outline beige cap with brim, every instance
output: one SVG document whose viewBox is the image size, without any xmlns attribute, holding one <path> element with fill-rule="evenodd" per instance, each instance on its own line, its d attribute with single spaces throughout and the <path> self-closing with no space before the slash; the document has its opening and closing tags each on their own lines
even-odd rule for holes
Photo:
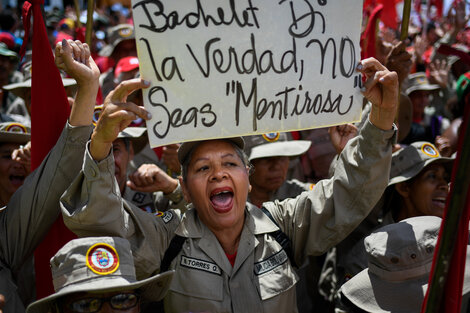
<svg viewBox="0 0 470 313">
<path fill-rule="evenodd" d="M 405 84 L 406 88 L 406 95 L 409 95 L 408 96 L 413 92 L 419 90 L 427 91 L 431 91 L 440 89 L 440 86 L 436 84 L 430 84 L 429 81 L 426 76 L 426 73 L 422 72 L 418 72 L 416 73 L 408 75 L 408 79 Z"/>
<path fill-rule="evenodd" d="M 211 140 L 202 140 L 198 141 L 195 141 L 185 142 L 181 144 L 178 150 L 178 159 L 181 165 L 182 164 L 183 164 L 186 158 L 193 149 L 197 146 L 202 143 Z M 242 149 L 244 148 L 245 143 L 242 137 L 229 137 L 231 138 L 227 138 L 213 139 L 216 140 L 225 140 L 230 142 Z"/>
<path fill-rule="evenodd" d="M 100 50 L 98 54 L 105 57 L 110 57 L 114 51 L 114 50 L 122 41 L 129 40 L 135 40 L 134 29 L 133 25 L 129 24 L 120 24 L 108 29 L 107 33 L 109 44 L 105 46 Z"/>
<path fill-rule="evenodd" d="M 147 129 L 144 127 L 128 127 L 121 131 L 118 135 L 117 139 L 122 139 L 126 138 L 130 140 L 133 146 L 134 151 L 134 155 L 138 153 L 145 147 L 148 142 L 148 137 L 147 139 L 146 133 Z"/>
<path fill-rule="evenodd" d="M 27 89 L 31 88 L 31 79 L 28 79 L 22 82 L 6 85 L 2 87 L 4 89 L 8 91 L 10 91 L 15 95 L 23 98 L 25 89 Z M 77 85 L 77 83 L 75 79 L 69 78 L 62 78 L 62 80 L 64 87 L 68 87 Z"/>
<path fill-rule="evenodd" d="M 442 157 L 436 147 L 432 143 L 420 141 L 422 142 L 415 142 L 410 145 L 395 152 L 392 156 L 392 160 L 390 178 L 388 186 L 406 181 L 414 177 L 422 171 L 425 167 L 434 162 L 442 162 L 448 172 L 451 173 L 453 164 L 454 158 L 450 157 Z"/>
<path fill-rule="evenodd" d="M 0 143 L 12 143 L 25 144 L 30 141 L 31 135 L 30 128 L 24 125 L 17 122 L 2 122 L 0 125 Z"/>
<path fill-rule="evenodd" d="M 129 241 L 119 237 L 89 237 L 72 240 L 60 249 L 50 261 L 55 293 L 37 301 L 28 306 L 26 313 L 43 313 L 52 312 L 57 300 L 61 297 L 80 292 L 101 293 L 132 290 L 138 289 L 143 302 L 153 302 L 163 299 L 170 285 L 174 272 L 173 270 L 139 281 L 136 278 L 134 262 Z"/>
<path fill-rule="evenodd" d="M 387 225 L 375 231 L 364 239 L 364 244 L 368 257 L 369 267 L 356 275 L 343 285 L 340 290 L 343 295 L 356 306 L 368 312 L 396 312 L 405 313 L 420 312 L 422 302 L 426 292 L 433 259 L 434 251 L 436 245 L 442 219 L 434 216 L 421 216 L 406 219 L 396 223 Z"/>
<path fill-rule="evenodd" d="M 293 157 L 298 156 L 306 152 L 311 147 L 311 141 L 301 140 L 288 140 L 286 133 L 274 132 L 276 133 L 270 133 L 259 135 L 248 136 L 244 137 L 245 143 L 245 150 L 250 161 L 261 158 L 282 156 Z"/>
</svg>

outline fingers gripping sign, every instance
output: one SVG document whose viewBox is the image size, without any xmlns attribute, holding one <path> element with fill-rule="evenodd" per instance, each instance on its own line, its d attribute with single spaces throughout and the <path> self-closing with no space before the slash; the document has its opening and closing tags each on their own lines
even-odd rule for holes
<svg viewBox="0 0 470 313">
<path fill-rule="evenodd" d="M 384 66 L 374 58 L 369 58 L 361 61 L 357 68 L 358 71 L 365 75 L 366 81 L 362 90 L 363 94 L 372 104 L 372 109 L 368 119 L 377 127 L 384 130 L 391 130 L 395 117 L 398 104 L 398 99 L 399 91 L 398 76 L 396 72 L 391 72 Z"/>
<path fill-rule="evenodd" d="M 126 128 L 130 123 L 138 117 L 148 121 L 151 117 L 151 114 L 141 107 L 131 102 L 127 102 L 127 96 L 134 91 L 142 88 L 146 88 L 150 85 L 149 82 L 139 79 L 132 79 L 121 83 L 107 96 L 104 102 L 104 108 L 97 123 L 92 135 L 90 147 L 90 152 L 93 158 L 98 161 L 104 159 L 108 154 L 112 146 L 113 141 L 117 138 L 119 132 Z"/>
</svg>

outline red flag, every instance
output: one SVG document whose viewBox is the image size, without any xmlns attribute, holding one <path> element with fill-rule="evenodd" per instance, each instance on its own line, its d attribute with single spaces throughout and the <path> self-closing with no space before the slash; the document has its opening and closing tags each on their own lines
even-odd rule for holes
<svg viewBox="0 0 470 313">
<path fill-rule="evenodd" d="M 433 262 L 429 282 L 429 286 L 422 307 L 422 312 L 460 312 L 461 308 L 463 282 L 464 278 L 468 239 L 468 229 L 470 217 L 470 183 L 468 179 L 465 175 L 468 173 L 470 153 L 469 145 L 470 141 L 470 106 L 465 106 L 465 112 L 462 123 L 459 130 L 459 138 L 457 156 L 453 167 L 451 188 L 449 193 L 437 244 Z M 440 282 L 444 277 L 445 285 L 440 289 L 442 285 Z M 447 266 L 442 262 L 447 262 Z M 447 274 L 444 269 L 448 269 Z M 468 105 L 468 97 L 466 100 Z"/>
<path fill-rule="evenodd" d="M 373 10 L 369 17 L 368 23 L 365 30 L 361 36 L 361 58 L 363 59 L 371 57 L 375 57 L 376 53 L 377 28 L 377 24 L 380 13 L 383 9 L 383 5 L 379 3 Z"/>
<path fill-rule="evenodd" d="M 32 87 L 31 126 L 32 130 L 31 139 L 31 161 L 33 170 L 40 165 L 44 158 L 55 144 L 61 133 L 70 112 L 70 108 L 60 74 L 54 63 L 54 59 L 47 35 L 41 12 L 41 6 L 45 0 L 28 0 L 23 7 L 23 18 L 25 29 L 25 37 L 21 52 L 24 53 L 28 38 L 29 30 L 29 22 L 32 8 L 34 34 L 33 38 L 32 71 Z M 48 295 L 54 292 L 51 277 L 49 260 L 64 244 L 76 236 L 64 226 L 62 219 L 59 218 L 53 226 L 49 233 L 35 252 L 36 286 L 38 299 Z"/>
<path fill-rule="evenodd" d="M 398 18 L 396 8 L 396 3 L 400 1 L 398 1 L 382 0 L 381 2 L 383 5 L 383 9 L 380 15 L 380 18 L 383 23 L 388 27 L 393 29 L 396 30 L 398 26 Z"/>
</svg>

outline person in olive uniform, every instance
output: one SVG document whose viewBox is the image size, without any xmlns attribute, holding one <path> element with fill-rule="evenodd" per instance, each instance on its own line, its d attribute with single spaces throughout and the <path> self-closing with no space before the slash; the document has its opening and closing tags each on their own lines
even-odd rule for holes
<svg viewBox="0 0 470 313">
<path fill-rule="evenodd" d="M 78 42 L 68 41 L 59 44 L 56 48 L 56 65 L 74 77 L 80 86 L 80 90 L 77 96 L 69 118 L 58 141 L 39 167 L 29 175 L 22 185 L 11 197 L 6 206 L 0 209 L 0 223 L 5 226 L 0 228 L 0 292 L 5 298 L 4 312 L 24 312 L 25 306 L 17 291 L 15 277 L 25 261 L 31 257 L 35 249 L 43 239 L 51 226 L 60 214 L 59 203 L 59 198 L 80 171 L 85 144 L 92 131 L 92 119 L 94 104 L 98 88 L 99 71 L 92 59 L 87 45 Z M 86 61 L 80 62 L 82 55 Z"/>
<path fill-rule="evenodd" d="M 134 254 L 137 278 L 144 279 L 168 267 L 176 271 L 164 304 L 166 312 L 204 311 L 215 312 L 297 312 L 295 287 L 298 280 L 291 261 L 301 265 L 306 256 L 321 254 L 341 240 L 360 223 L 377 201 L 386 186 L 396 129 L 393 124 L 397 108 L 398 82 L 396 73 L 389 71 L 375 59 L 361 60 L 358 70 L 367 77 L 363 94 L 373 105 L 369 119 L 359 135 L 349 143 L 340 156 L 333 179 L 320 181 L 311 191 L 303 193 L 298 198 L 265 203 L 264 207 L 271 217 L 246 202 L 250 188 L 248 167 L 243 152 L 243 141 L 242 137 L 182 143 L 177 153 L 182 167 L 181 185 L 186 201 L 193 206 L 183 216 L 171 209 L 157 218 L 136 208 L 125 201 L 115 191 L 113 161 L 110 149 L 121 128 L 138 116 L 147 120 L 147 111 L 124 101 L 131 90 L 149 85 L 137 80 L 126 81 L 107 96 L 103 117 L 95 129 L 85 153 L 83 169 L 61 199 L 62 212 L 66 225 L 79 236 L 102 235 L 120 236 L 130 240 Z M 174 258 L 163 258 L 173 238 L 183 238 L 182 244 Z M 273 238 L 273 232 L 281 231 L 291 240 L 291 249 L 285 248 Z"/>
</svg>

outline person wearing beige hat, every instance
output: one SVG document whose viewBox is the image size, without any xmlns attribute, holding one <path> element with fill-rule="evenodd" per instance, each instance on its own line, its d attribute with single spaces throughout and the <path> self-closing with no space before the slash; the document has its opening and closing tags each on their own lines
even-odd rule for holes
<svg viewBox="0 0 470 313">
<path fill-rule="evenodd" d="M 303 183 L 297 180 L 287 180 L 287 176 L 289 168 L 290 159 L 297 157 L 305 153 L 309 148 L 312 142 L 304 140 L 288 140 L 287 133 L 274 132 L 261 135 L 245 136 L 245 151 L 253 167 L 250 179 L 251 190 L 247 200 L 260 208 L 264 202 L 295 197 L 304 191 L 309 189 L 312 184 L 307 183 Z"/>
<path fill-rule="evenodd" d="M 34 275 L 31 268 L 25 269 L 21 266 L 30 260 L 36 248 L 47 234 L 50 228 L 60 214 L 59 201 L 60 196 L 69 185 L 80 169 L 86 142 L 92 131 L 92 115 L 98 87 L 99 71 L 89 54 L 89 50 L 86 45 L 80 46 L 75 46 L 76 42 L 67 42 L 65 46 L 59 45 L 56 49 L 56 65 L 67 72 L 76 79 L 81 88 L 76 97 L 75 102 L 68 120 L 57 142 L 38 168 L 27 177 L 22 186 L 12 195 L 7 204 L 0 209 L 0 243 L 0 292 L 5 298 L 5 312 L 24 312 L 26 305 L 31 302 L 30 291 L 35 291 Z M 28 293 L 23 293 L 19 285 L 18 277 L 23 275 L 31 278 L 27 281 Z M 82 51 L 87 58 L 82 63 L 73 51 Z M 12 158 L 8 153 L 4 157 Z M 22 136 L 27 137 L 27 133 Z"/>
<path fill-rule="evenodd" d="M 419 313 L 426 292 L 434 254 L 441 223 L 441 218 L 432 216 L 422 216 L 409 218 L 380 228 L 365 238 L 364 243 L 365 249 L 368 259 L 368 267 L 346 282 L 340 289 L 342 308 L 339 312 L 358 312 L 357 308 L 365 312 L 383 313 L 388 312 L 413 313 Z"/>
<path fill-rule="evenodd" d="M 22 162 L 21 158 L 13 157 L 14 151 L 20 149 L 29 153 L 29 149 L 23 149 L 26 144 L 30 141 L 30 128 L 18 123 L 12 122 L 8 122 L 4 123 L 0 123 L 0 207 L 6 206 L 14 192 L 22 185 L 25 179 L 30 172 L 30 163 L 26 161 Z"/>
<path fill-rule="evenodd" d="M 100 81 L 103 97 L 107 96 L 109 92 L 113 90 L 116 86 L 115 81 L 115 74 L 114 72 L 119 60 L 125 57 L 136 57 L 137 53 L 135 40 L 134 27 L 130 24 L 120 24 L 111 28 L 107 32 L 107 42 L 109 43 L 100 50 L 99 55 L 105 57 L 109 57 L 114 62 L 114 66 L 104 73 L 101 74 Z"/>
<path fill-rule="evenodd" d="M 19 60 L 18 54 L 8 48 L 6 44 L 0 41 L 0 113 L 5 113 L 10 105 L 15 100 L 16 96 L 2 89 L 3 86 L 13 83 L 16 83 L 22 80 L 22 74 L 15 70 L 17 64 Z"/>
<path fill-rule="evenodd" d="M 73 240 L 64 245 L 50 260 L 51 270 L 55 293 L 39 300 L 29 305 L 26 311 L 28 313 L 84 313 L 107 312 L 140 312 L 141 307 L 148 303 L 161 300 L 164 296 L 170 284 L 174 271 L 168 271 L 140 281 L 136 279 L 134 262 L 130 244 L 126 239 L 115 237 L 88 237 Z"/>
<path fill-rule="evenodd" d="M 437 84 L 431 84 L 425 72 L 419 72 L 409 75 L 407 81 L 405 81 L 404 86 L 406 94 L 411 100 L 413 110 L 411 127 L 409 133 L 400 143 L 409 144 L 416 141 L 427 141 L 434 142 L 436 136 L 439 135 L 449 126 L 450 122 L 442 116 L 437 114 L 434 108 L 430 106 L 431 96 L 432 94 L 437 92 L 441 87 Z"/>
<path fill-rule="evenodd" d="M 6 113 L 11 115 L 12 114 L 24 116 L 30 124 L 31 114 L 31 85 L 32 65 L 31 61 L 22 65 L 23 81 L 3 86 L 3 89 L 11 93 L 17 97 L 13 103 L 7 109 Z M 67 94 L 67 96 L 73 98 L 75 94 L 77 87 L 77 82 L 72 78 L 62 78 L 62 82 Z"/>
<path fill-rule="evenodd" d="M 389 183 L 380 201 L 367 218 L 355 231 L 336 247 L 336 273 L 338 283 L 337 287 L 367 267 L 367 257 L 363 242 L 364 238 L 377 228 L 386 225 L 395 223 L 408 218 L 419 216 L 433 216 L 442 217 L 444 210 L 449 190 L 449 183 L 454 158 L 442 157 L 436 147 L 428 142 L 416 142 L 401 149 L 392 154 L 392 164 Z"/>
<path fill-rule="evenodd" d="M 385 312 L 419 313 L 427 290 L 429 277 L 442 219 L 434 216 L 420 216 L 406 219 L 380 228 L 365 238 L 364 244 L 368 259 L 368 267 L 345 283 L 340 290 L 342 307 L 337 312 L 351 313 L 360 312 L 387 313 Z M 464 281 L 463 294 L 468 296 L 468 292 L 470 288 L 470 269 L 466 266 Z M 467 298 L 465 297 L 462 308 L 462 312 L 466 312 Z M 470 256 L 467 252 L 467 261 Z"/>
<path fill-rule="evenodd" d="M 178 150 L 178 158 L 182 166 L 181 185 L 185 199 L 192 206 L 183 215 L 174 209 L 154 216 L 136 208 L 120 197 L 114 182 L 114 164 L 110 150 L 119 132 L 137 116 L 148 120 L 147 110 L 125 101 L 131 91 L 150 85 L 137 79 L 121 83 L 108 97 L 105 109 L 92 135 L 84 157 L 83 169 L 60 199 L 65 225 L 79 236 L 113 235 L 129 239 L 135 258 L 136 276 L 143 279 L 166 269 L 175 269 L 175 274 L 168 293 L 164 299 L 165 312 L 297 312 L 295 284 L 299 281 L 293 264 L 303 264 L 306 256 L 322 254 L 352 231 L 374 206 L 387 184 L 391 157 L 391 148 L 397 132 L 393 124 L 397 108 L 398 82 L 396 73 L 390 72 L 374 58 L 361 61 L 356 69 L 368 78 L 363 93 L 373 104 L 369 119 L 359 135 L 350 142 L 342 152 L 333 179 L 320 181 L 314 189 L 303 193 L 296 198 L 264 203 L 264 207 L 272 217 L 247 202 L 250 185 L 247 158 L 243 152 L 243 141 L 242 137 L 184 142 Z"/>
</svg>

